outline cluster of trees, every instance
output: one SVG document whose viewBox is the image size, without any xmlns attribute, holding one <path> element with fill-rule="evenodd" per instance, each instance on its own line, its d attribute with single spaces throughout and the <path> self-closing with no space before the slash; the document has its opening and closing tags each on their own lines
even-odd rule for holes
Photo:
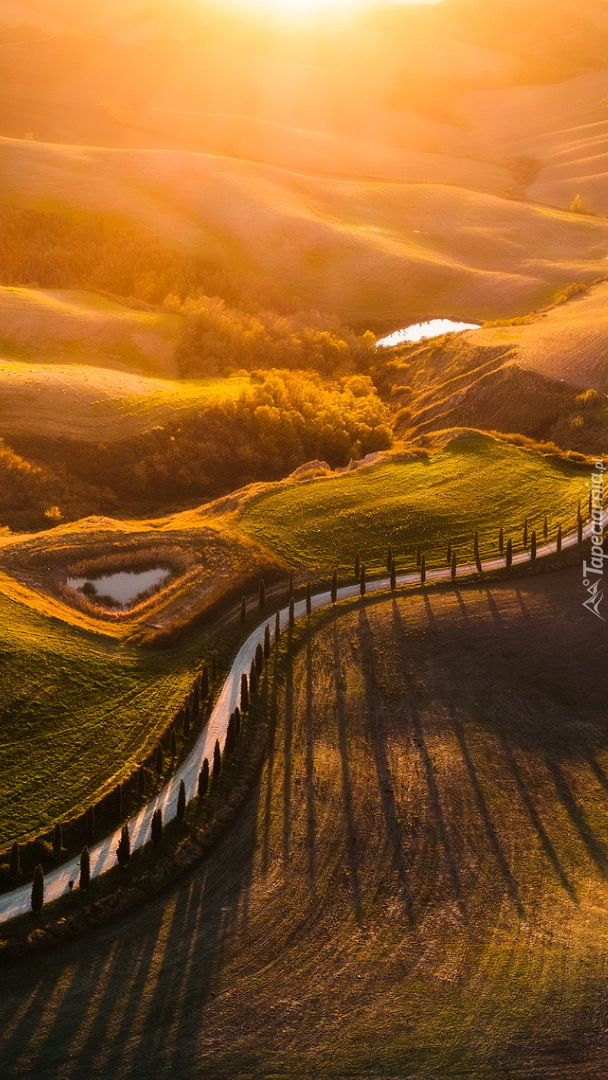
<svg viewBox="0 0 608 1080">
<path fill-rule="evenodd" d="M 369 331 L 360 336 L 326 315 L 310 311 L 287 315 L 271 311 L 260 311 L 254 314 L 228 306 L 221 298 L 203 295 L 181 302 L 178 296 L 167 296 L 164 306 L 169 310 L 178 311 L 186 316 L 186 329 L 178 347 L 177 360 L 181 375 L 191 377 L 224 375 L 236 369 L 251 370 L 257 368 L 311 369 L 327 376 L 344 373 L 368 370 L 375 357 L 375 336 Z"/>
<path fill-rule="evenodd" d="M 349 375 L 330 385 L 313 373 L 270 371 L 253 373 L 251 387 L 236 401 L 219 402 L 199 414 L 121 441 L 103 445 L 37 437 L 13 437 L 13 447 L 47 463 L 46 468 L 74 476 L 76 484 L 90 489 L 96 483 L 100 504 L 107 506 L 109 494 L 114 501 L 114 512 L 147 512 L 158 506 L 174 506 L 185 500 L 205 500 L 220 496 L 253 481 L 280 479 L 308 460 L 321 459 L 333 467 L 346 465 L 350 458 L 358 459 L 373 451 L 389 448 L 392 439 L 388 409 L 376 393 L 368 375 Z"/>
<path fill-rule="evenodd" d="M 258 288 L 252 289 L 205 256 L 185 253 L 153 237 L 116 216 L 89 212 L 57 211 L 5 206 L 0 206 L 0 284 L 101 291 L 145 304 L 160 305 L 168 294 L 184 298 L 201 290 L 226 297 L 229 302 L 259 303 Z"/>
<path fill-rule="evenodd" d="M 13 531 L 37 531 L 86 514 L 97 512 L 108 512 L 115 504 L 111 494 L 101 491 L 93 485 L 69 476 L 64 466 L 59 462 L 53 467 L 31 461 L 15 452 L 0 439 L 0 523 Z"/>
</svg>

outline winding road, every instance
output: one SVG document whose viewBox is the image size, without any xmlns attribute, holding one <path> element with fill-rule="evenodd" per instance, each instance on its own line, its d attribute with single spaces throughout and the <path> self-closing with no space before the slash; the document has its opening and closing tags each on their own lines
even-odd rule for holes
<svg viewBox="0 0 608 1080">
<path fill-rule="evenodd" d="M 263 643 L 266 624 L 273 633 L 275 614 L 256 627 L 238 651 L 205 727 L 187 757 L 161 791 L 133 817 L 128 822 L 132 851 L 144 845 L 150 838 L 152 814 L 161 807 L 164 823 L 175 817 L 180 783 L 184 780 L 187 800 L 191 800 L 197 792 L 198 776 L 204 757 L 211 762 L 216 739 L 223 745 L 230 716 L 240 700 L 241 673 L 249 673 L 258 643 Z M 67 891 L 70 880 L 77 882 L 79 877 L 79 856 L 71 859 L 45 876 L 45 903 L 54 900 Z M 91 848 L 91 878 L 99 875 L 116 865 L 116 849 L 122 832 L 121 827 Z M 30 911 L 31 882 L 0 896 L 0 923 Z M 312 611 L 331 605 L 330 591 L 312 596 Z M 361 592 L 358 583 L 338 589 L 338 601 L 355 597 Z M 367 582 L 367 593 L 386 590 L 391 586 L 389 577 Z M 450 578 L 450 568 L 427 571 L 426 582 Z M 397 576 L 397 586 L 415 584 L 420 581 L 420 572 Z M 501 557 L 483 562 L 484 572 L 504 568 L 506 561 Z M 556 552 L 556 542 L 551 542 L 537 547 L 537 558 Z M 475 563 L 457 567 L 457 577 L 477 573 Z M 576 545 L 579 539 L 575 531 L 562 539 L 562 549 Z M 523 551 L 513 554 L 513 566 L 530 560 L 529 551 Z M 306 615 L 306 600 L 295 603 L 295 618 L 299 619 Z M 280 611 L 281 626 L 287 625 L 288 607 Z M 583 529 L 585 539 L 591 535 L 591 521 Z M 608 509 L 603 512 L 603 525 L 608 524 Z"/>
</svg>

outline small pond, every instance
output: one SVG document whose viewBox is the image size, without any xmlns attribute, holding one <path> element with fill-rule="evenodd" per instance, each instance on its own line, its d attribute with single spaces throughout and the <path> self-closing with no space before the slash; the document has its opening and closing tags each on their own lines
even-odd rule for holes
<svg viewBox="0 0 608 1080">
<path fill-rule="evenodd" d="M 377 341 L 376 346 L 392 346 L 407 342 L 415 342 L 422 339 L 441 335 L 450 332 L 458 332 L 470 329 L 478 329 L 480 325 L 454 321 L 446 319 L 436 319 L 424 323 L 414 324 L 393 333 Z"/>
<path fill-rule="evenodd" d="M 171 574 L 168 569 L 158 567 L 141 571 L 126 571 L 95 578 L 68 578 L 68 585 L 72 588 L 82 592 L 93 600 L 97 597 L 109 597 L 121 607 L 127 607 L 132 605 L 140 595 L 158 587 Z"/>
</svg>

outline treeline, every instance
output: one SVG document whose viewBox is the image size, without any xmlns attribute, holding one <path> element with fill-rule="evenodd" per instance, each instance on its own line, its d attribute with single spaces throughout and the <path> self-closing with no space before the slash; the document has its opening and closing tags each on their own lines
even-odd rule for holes
<svg viewBox="0 0 608 1080">
<path fill-rule="evenodd" d="M 176 357 L 181 376 L 190 377 L 225 375 L 236 369 L 251 370 L 255 368 L 311 369 L 327 376 L 349 372 L 368 371 L 376 356 L 375 337 L 370 331 L 359 336 L 329 317 L 316 312 L 301 312 L 287 316 L 271 311 L 260 311 L 256 315 L 230 307 L 219 297 L 200 296 L 181 302 L 178 296 L 167 296 L 164 305 L 168 310 L 178 311 L 186 316 L 186 330 L 178 346 Z"/>
<path fill-rule="evenodd" d="M 69 475 L 68 470 L 58 461 L 52 468 L 42 464 L 36 464 L 17 454 L 0 439 L 0 525 L 8 527 L 13 531 L 37 531 L 90 513 L 107 512 L 115 508 L 115 500 L 109 491 L 101 491 L 95 484 L 88 484 Z"/>
<path fill-rule="evenodd" d="M 334 468 L 391 445 L 388 409 L 375 392 L 368 376 L 354 375 L 330 386 L 312 374 L 273 371 L 254 373 L 251 388 L 236 401 L 219 402 L 197 415 L 125 440 L 104 445 L 28 436 L 12 438 L 14 448 L 46 463 L 48 470 L 73 477 L 87 492 L 95 484 L 100 501 L 113 499 L 116 512 L 176 505 L 187 500 L 207 501 L 254 481 L 280 479 L 308 460 L 322 459 Z"/>
</svg>

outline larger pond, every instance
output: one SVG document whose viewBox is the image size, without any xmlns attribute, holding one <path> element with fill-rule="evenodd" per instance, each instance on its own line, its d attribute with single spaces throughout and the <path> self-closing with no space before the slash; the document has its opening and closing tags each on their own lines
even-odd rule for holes
<svg viewBox="0 0 608 1080">
<path fill-rule="evenodd" d="M 406 342 L 413 342 L 451 332 L 459 332 L 470 329 L 478 329 L 479 325 L 443 319 L 436 319 L 424 323 L 414 324 L 393 333 L 377 341 L 375 345 L 385 347 L 397 345 Z"/>
<path fill-rule="evenodd" d="M 68 585 L 86 595 L 91 599 L 109 597 L 118 605 L 124 608 L 132 605 L 143 594 L 157 588 L 171 574 L 168 569 L 158 567 L 141 571 L 124 571 L 105 576 L 93 578 L 68 578 Z"/>
</svg>

